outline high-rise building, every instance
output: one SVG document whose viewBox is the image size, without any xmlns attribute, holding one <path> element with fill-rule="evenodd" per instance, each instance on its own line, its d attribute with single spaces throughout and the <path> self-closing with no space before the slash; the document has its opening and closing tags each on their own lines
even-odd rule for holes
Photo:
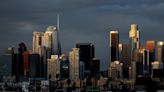
<svg viewBox="0 0 164 92">
<path fill-rule="evenodd" d="M 99 79 L 100 73 L 100 60 L 98 59 L 94 58 L 90 60 L 90 73 L 91 77 L 95 77 L 95 78 Z"/>
<path fill-rule="evenodd" d="M 68 79 L 69 77 L 69 61 L 68 56 L 67 56 L 63 54 L 60 56 L 60 79 L 65 80 L 63 79 Z"/>
<path fill-rule="evenodd" d="M 155 61 L 155 45 L 156 45 L 154 40 L 149 40 L 151 41 L 147 41 L 146 44 L 146 49 L 149 50 L 149 72 L 151 75 L 152 66 L 151 68 L 151 63 Z"/>
<path fill-rule="evenodd" d="M 110 52 L 111 57 L 109 58 L 111 58 L 111 62 L 118 61 L 119 59 L 119 35 L 118 31 L 110 31 L 110 50 L 111 54 Z"/>
<path fill-rule="evenodd" d="M 122 59 L 123 46 L 123 44 L 121 43 L 118 44 L 119 56 L 119 61 L 123 60 Z"/>
<path fill-rule="evenodd" d="M 157 60 L 162 63 L 164 64 L 164 42 L 162 41 L 158 41 L 157 44 Z"/>
<path fill-rule="evenodd" d="M 70 79 L 73 80 L 79 80 L 80 76 L 79 78 L 79 66 L 80 60 L 79 62 L 80 58 L 79 52 L 80 54 L 79 48 L 73 48 L 71 52 L 69 52 L 69 57 L 70 71 Z"/>
<path fill-rule="evenodd" d="M 46 60 L 48 61 L 47 67 L 48 69 L 47 79 L 48 77 L 49 79 L 54 81 L 59 79 L 60 71 L 60 62 L 58 56 L 59 55 L 51 55 L 51 59 Z"/>
<path fill-rule="evenodd" d="M 95 56 L 95 49 L 93 44 L 89 43 L 77 43 L 76 46 L 76 48 L 79 48 L 80 54 L 79 52 L 80 56 L 79 54 L 80 58 L 80 61 L 83 61 L 85 64 L 85 70 L 90 70 L 90 59 L 94 58 Z"/>
<path fill-rule="evenodd" d="M 152 67 L 152 74 L 151 74 L 153 78 L 163 78 L 164 76 L 164 74 L 163 63 L 158 61 L 155 61 L 151 63 Z"/>
<path fill-rule="evenodd" d="M 58 58 L 60 54 L 61 56 L 61 45 L 59 39 L 59 16 L 57 16 L 57 24 L 56 28 L 55 26 L 49 26 L 46 30 L 45 32 L 33 32 L 33 52 L 35 53 L 39 53 L 42 47 L 46 47 L 46 49 L 49 49 L 51 54 L 59 55 L 58 56 Z"/>
<path fill-rule="evenodd" d="M 58 35 L 59 37 L 59 35 L 57 27 L 51 26 L 49 26 L 45 32 L 43 37 L 42 40 L 43 46 L 50 50 L 51 52 L 51 54 L 60 55 L 61 55 L 61 49 L 59 39 Z"/>
<path fill-rule="evenodd" d="M 11 61 L 12 57 L 12 55 L 10 54 L 7 55 L 7 54 L 3 55 L 0 55 L 0 81 L 4 81 L 4 77 L 5 78 L 11 77 L 12 71 L 12 61 L 11 63 L 12 59 Z"/>
<path fill-rule="evenodd" d="M 33 53 L 38 53 L 42 50 L 40 48 L 42 45 L 42 37 L 44 34 L 44 32 L 33 32 Z"/>
<path fill-rule="evenodd" d="M 32 78 L 43 78 L 44 76 L 44 70 L 43 66 L 44 68 L 43 63 L 40 59 L 41 59 L 39 54 L 30 54 L 29 57 L 29 70 L 30 68 L 29 73 L 29 77 Z"/>
<path fill-rule="evenodd" d="M 23 66 L 24 76 L 27 77 L 29 76 L 29 58 L 30 54 L 27 50 L 26 52 L 22 53 L 23 57 Z"/>
<path fill-rule="evenodd" d="M 129 74 L 128 76 L 128 72 L 130 64 L 130 50 L 128 49 L 130 49 L 128 44 L 119 44 L 119 59 L 120 63 L 123 63 L 123 72 L 124 78 L 128 78 Z"/>
<path fill-rule="evenodd" d="M 131 28 L 129 32 L 130 44 L 130 52 L 131 54 L 130 55 L 131 59 L 129 60 L 134 61 L 133 58 L 134 54 L 133 54 L 138 48 L 139 50 L 140 44 L 140 40 L 139 42 L 140 38 L 139 40 L 139 34 L 138 25 L 137 24 L 133 24 L 132 23 Z"/>
<path fill-rule="evenodd" d="M 113 79 L 122 79 L 123 77 L 123 68 L 122 70 L 123 66 L 123 63 L 121 63 L 118 61 L 113 61 L 115 62 L 111 62 L 109 70 L 109 74 L 108 75 Z"/>
<path fill-rule="evenodd" d="M 23 71 L 24 73 L 23 68 L 23 61 L 22 54 L 18 53 L 13 53 L 12 56 L 12 76 L 15 76 L 16 77 L 16 81 L 20 81 L 23 77 L 24 74 Z"/>
<path fill-rule="evenodd" d="M 85 66 L 84 62 L 80 61 L 79 68 L 80 68 L 79 71 L 80 75 L 79 73 L 79 76 L 82 81 L 85 77 Z"/>
<path fill-rule="evenodd" d="M 137 77 L 137 62 L 133 61 L 131 63 L 131 67 L 129 67 L 129 79 L 135 81 Z"/>
<path fill-rule="evenodd" d="M 149 74 L 149 50 L 144 49 L 143 52 L 143 71 L 144 75 Z"/>
<path fill-rule="evenodd" d="M 57 27 L 53 26 L 49 26 L 46 30 L 45 32 L 34 32 L 33 35 L 33 53 L 40 54 L 41 62 L 43 62 L 44 66 L 44 68 L 43 66 L 44 72 L 43 70 L 45 78 L 47 77 L 47 59 L 51 58 L 52 53 L 54 55 L 58 55 L 58 58 L 61 54 L 61 47 L 59 39 L 59 17 L 58 15 L 57 23 Z"/>
</svg>

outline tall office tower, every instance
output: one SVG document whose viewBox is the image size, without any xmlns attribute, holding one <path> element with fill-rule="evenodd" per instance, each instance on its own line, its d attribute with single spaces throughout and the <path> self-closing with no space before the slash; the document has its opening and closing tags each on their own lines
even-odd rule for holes
<svg viewBox="0 0 164 92">
<path fill-rule="evenodd" d="M 29 58 L 30 54 L 29 51 L 25 51 L 27 52 L 22 53 L 23 59 L 23 65 L 24 77 L 27 77 L 25 78 L 29 77 Z"/>
<path fill-rule="evenodd" d="M 113 79 L 122 79 L 123 77 L 123 72 L 122 67 L 123 69 L 123 63 L 121 63 L 118 61 L 113 61 L 115 62 L 111 62 L 109 70 L 109 76 Z"/>
<path fill-rule="evenodd" d="M 33 32 L 33 53 L 38 53 L 42 50 L 40 49 L 42 46 L 42 37 L 44 34 L 44 32 Z"/>
<path fill-rule="evenodd" d="M 95 58 L 94 58 L 90 60 L 90 69 L 91 67 L 90 72 L 91 77 L 96 77 L 94 78 L 99 79 L 100 75 L 100 60 Z"/>
<path fill-rule="evenodd" d="M 85 70 L 90 70 L 90 59 L 94 58 L 95 56 L 95 49 L 93 44 L 89 43 L 77 43 L 76 46 L 76 48 L 79 48 L 80 52 L 80 61 L 83 61 L 85 64 Z"/>
<path fill-rule="evenodd" d="M 131 67 L 129 67 L 129 79 L 133 81 L 135 81 L 137 77 L 137 64 L 136 63 L 138 62 L 132 61 L 131 63 Z"/>
<path fill-rule="evenodd" d="M 51 55 L 51 59 L 47 59 L 48 63 L 47 65 L 48 71 L 47 78 L 49 78 L 49 79 L 54 81 L 59 79 L 60 70 L 60 66 L 59 68 L 60 64 L 59 60 L 58 55 Z"/>
<path fill-rule="evenodd" d="M 151 41 L 147 41 L 146 44 L 146 49 L 149 50 L 149 72 L 151 75 L 152 66 L 151 68 L 151 63 L 155 61 L 155 41 L 153 40 L 149 40 Z"/>
<path fill-rule="evenodd" d="M 80 79 L 81 80 L 83 80 L 85 77 L 85 66 L 84 62 L 80 61 L 79 68 L 80 68 L 79 71 L 80 75 L 79 73 Z"/>
<path fill-rule="evenodd" d="M 111 54 L 110 52 L 111 56 L 111 61 L 110 62 L 118 61 L 119 59 L 119 47 L 118 49 L 119 43 L 119 35 L 118 31 L 110 31 L 110 50 Z"/>
<path fill-rule="evenodd" d="M 123 48 L 123 44 L 121 43 L 118 44 L 119 56 L 119 61 L 122 62 L 122 56 Z"/>
<path fill-rule="evenodd" d="M 133 58 L 134 53 L 133 55 L 133 53 L 137 50 L 138 50 L 140 46 L 139 35 L 138 25 L 137 24 L 133 24 L 132 23 L 131 28 L 129 32 L 130 44 L 130 48 L 131 52 L 130 50 L 131 55 L 130 53 L 131 59 L 129 60 L 134 61 Z"/>
<path fill-rule="evenodd" d="M 65 79 L 69 79 L 69 61 L 68 56 L 67 56 L 63 54 L 60 56 L 60 79 L 63 80 Z"/>
<path fill-rule="evenodd" d="M 128 44 L 119 44 L 119 57 L 120 63 L 123 63 L 123 72 L 124 78 L 128 78 L 129 74 L 128 76 L 128 71 L 130 64 L 130 49 L 129 51 L 130 48 Z"/>
<path fill-rule="evenodd" d="M 32 78 L 36 78 L 34 77 L 38 78 L 42 78 L 44 76 L 43 72 L 44 74 L 43 69 L 43 62 L 39 59 L 41 59 L 39 54 L 30 54 L 29 57 L 29 70 L 30 68 L 29 73 L 29 77 Z"/>
<path fill-rule="evenodd" d="M 59 16 L 57 16 L 57 27 L 51 26 L 48 27 L 45 32 L 33 32 L 33 51 L 34 53 L 38 53 L 41 52 L 41 48 L 43 47 L 47 47 L 45 48 L 51 51 L 49 52 L 52 54 L 58 55 L 58 58 L 60 54 L 61 56 L 61 45 L 59 39 Z"/>
<path fill-rule="evenodd" d="M 80 61 L 79 56 L 80 56 L 79 53 L 80 53 L 79 48 L 73 48 L 71 52 L 69 52 L 69 60 L 70 64 L 69 62 L 70 66 L 70 79 L 73 80 L 79 80 L 79 59 Z"/>
<path fill-rule="evenodd" d="M 144 75 L 150 74 L 149 73 L 149 50 L 143 49 L 143 71 Z"/>
<path fill-rule="evenodd" d="M 164 42 L 162 41 L 158 41 L 157 44 L 157 60 L 162 63 L 164 64 Z"/>
<path fill-rule="evenodd" d="M 12 62 L 11 58 L 12 60 L 12 55 L 10 54 L 3 54 L 5 55 L 0 55 L 0 81 L 4 81 L 6 77 L 7 81 L 9 81 L 9 79 L 8 79 L 10 75 L 11 77 L 12 71 Z"/>
<path fill-rule="evenodd" d="M 18 53 L 13 53 L 12 56 L 12 76 L 15 76 L 16 77 L 16 81 L 20 81 L 23 77 L 23 73 L 24 75 L 23 70 L 23 61 L 22 54 Z"/>
<path fill-rule="evenodd" d="M 49 26 L 45 32 L 42 40 L 43 46 L 47 48 L 49 51 L 50 49 L 51 54 L 60 55 L 61 55 L 61 49 L 59 40 L 58 35 L 59 35 L 58 32 L 57 27 L 51 26 Z"/>
</svg>

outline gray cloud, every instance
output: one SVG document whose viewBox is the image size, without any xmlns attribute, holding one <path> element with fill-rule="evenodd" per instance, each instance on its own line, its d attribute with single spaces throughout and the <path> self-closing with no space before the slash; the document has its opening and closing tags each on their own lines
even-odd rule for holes
<svg viewBox="0 0 164 92">
<path fill-rule="evenodd" d="M 121 42 L 125 42 L 128 43 L 128 34 L 129 28 L 131 23 L 135 23 L 139 24 L 140 29 L 141 33 L 141 38 L 143 45 L 146 40 L 152 39 L 159 40 L 163 40 L 163 29 L 164 17 L 163 19 L 164 14 L 162 11 L 164 8 L 164 0 L 35 0 L 37 1 L 31 0 L 1 0 L 0 7 L 0 33 L 1 31 L 0 38 L 0 53 L 3 53 L 3 50 L 9 46 L 17 46 L 18 43 L 23 41 L 27 44 L 30 49 L 32 45 L 32 31 L 45 31 L 47 26 L 56 24 L 56 15 L 59 13 L 61 17 L 61 27 L 60 38 L 62 43 L 63 53 L 67 53 L 74 47 L 77 42 L 91 42 L 95 44 L 96 50 L 96 57 L 100 59 L 104 69 L 106 69 L 108 65 L 109 59 L 109 50 L 108 46 L 109 42 L 109 38 L 108 35 L 110 30 L 119 30 Z"/>
</svg>

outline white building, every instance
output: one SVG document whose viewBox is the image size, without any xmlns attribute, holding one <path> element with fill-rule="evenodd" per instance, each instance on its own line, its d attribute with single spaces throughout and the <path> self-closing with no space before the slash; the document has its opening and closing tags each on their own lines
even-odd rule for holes
<svg viewBox="0 0 164 92">
<path fill-rule="evenodd" d="M 79 48 L 73 48 L 71 52 L 69 54 L 69 61 L 70 63 L 69 62 L 70 70 L 70 79 L 73 80 L 79 80 Z"/>
<path fill-rule="evenodd" d="M 51 55 L 51 59 L 47 59 L 47 70 L 48 68 L 47 73 L 47 77 L 48 79 L 51 75 L 51 80 L 55 81 L 56 79 L 57 81 L 57 76 L 56 78 L 57 74 L 59 77 L 60 71 L 60 62 L 58 56 L 59 55 Z"/>
</svg>

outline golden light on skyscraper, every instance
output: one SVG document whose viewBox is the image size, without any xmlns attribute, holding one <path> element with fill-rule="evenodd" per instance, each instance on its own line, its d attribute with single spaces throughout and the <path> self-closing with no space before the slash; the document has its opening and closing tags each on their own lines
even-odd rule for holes
<svg viewBox="0 0 164 92">
<path fill-rule="evenodd" d="M 131 28 L 129 32 L 129 37 L 136 38 L 138 35 L 138 25 L 136 24 L 131 24 Z"/>
<path fill-rule="evenodd" d="M 163 41 L 159 41 L 157 44 L 159 45 L 157 46 L 163 46 L 164 44 L 164 42 Z"/>
<path fill-rule="evenodd" d="M 150 51 L 151 52 L 153 52 L 155 48 L 155 41 L 153 40 L 149 40 L 151 41 L 147 41 L 146 44 L 146 49 Z"/>
<path fill-rule="evenodd" d="M 120 53 L 123 49 L 123 47 L 122 43 L 119 43 L 118 48 L 119 46 L 119 48 Z"/>
</svg>

